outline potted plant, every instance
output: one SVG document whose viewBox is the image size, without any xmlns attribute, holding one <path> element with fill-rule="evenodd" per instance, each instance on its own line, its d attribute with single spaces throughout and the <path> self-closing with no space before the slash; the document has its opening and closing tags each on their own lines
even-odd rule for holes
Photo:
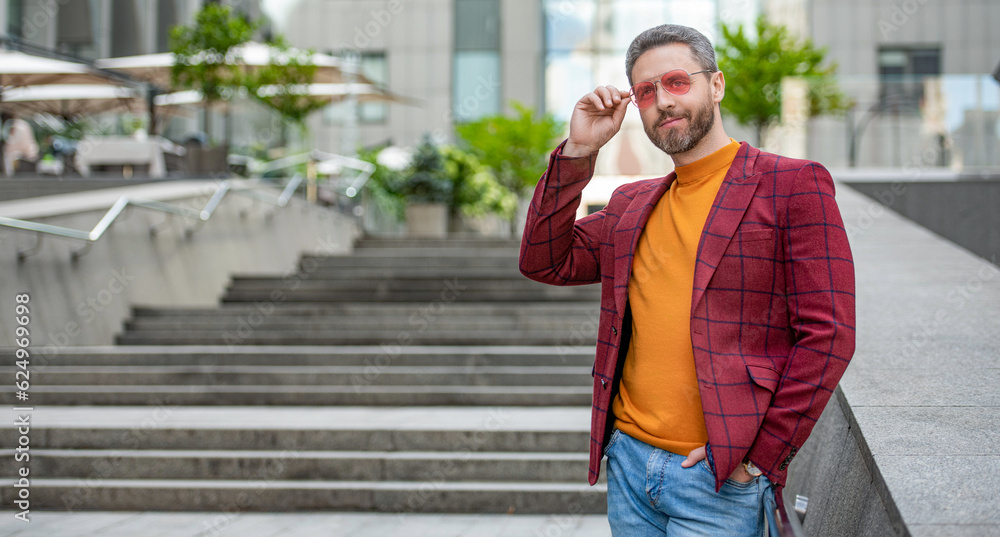
<svg viewBox="0 0 1000 537">
<path fill-rule="evenodd" d="M 472 232 L 487 235 L 507 235 L 506 223 L 515 215 L 518 202 L 517 196 L 501 184 L 490 168 L 484 165 L 476 155 L 455 146 L 445 146 L 440 149 L 444 160 L 444 170 L 454 186 L 450 211 L 450 229 L 454 232 Z"/>
<path fill-rule="evenodd" d="M 559 121 L 550 113 L 537 115 L 534 110 L 519 103 L 511 102 L 515 112 L 512 118 L 502 114 L 484 117 L 476 121 L 457 125 L 456 131 L 468 149 L 480 159 L 481 163 L 491 169 L 499 184 L 521 199 L 519 211 L 526 214 L 531 192 L 546 168 L 548 156 L 564 132 L 565 124 Z M 511 223 L 511 230 L 516 234 L 524 221 L 524 214 L 519 214 Z"/>
<path fill-rule="evenodd" d="M 400 193 L 406 201 L 406 211 L 407 231 L 409 236 L 442 238 L 447 235 L 449 207 L 453 198 L 453 184 L 444 168 L 444 159 L 439 149 L 427 135 L 413 154 L 411 163 L 404 175 L 400 189 Z"/>
</svg>

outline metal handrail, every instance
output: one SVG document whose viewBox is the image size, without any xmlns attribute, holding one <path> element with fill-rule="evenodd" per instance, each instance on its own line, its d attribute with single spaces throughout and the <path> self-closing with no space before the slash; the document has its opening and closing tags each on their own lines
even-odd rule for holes
<svg viewBox="0 0 1000 537">
<path fill-rule="evenodd" d="M 319 167 L 325 164 L 335 164 L 339 166 L 347 167 L 357 170 L 359 173 L 345 190 L 347 196 L 353 198 L 360 192 L 375 170 L 375 166 L 366 161 L 352 157 L 332 153 L 328 153 L 317 150 L 295 155 L 291 155 L 262 164 L 254 165 L 252 162 L 250 167 L 253 173 L 262 175 L 266 173 L 296 166 L 309 162 L 316 162 Z"/>
<path fill-rule="evenodd" d="M 77 240 L 87 241 L 84 246 L 71 252 L 71 259 L 75 261 L 88 252 L 92 244 L 100 239 L 127 207 L 133 206 L 166 213 L 169 217 L 178 216 L 195 221 L 195 226 L 186 228 L 185 233 L 189 237 L 205 222 L 209 220 L 229 192 L 250 196 L 255 199 L 279 207 L 286 206 L 304 179 L 298 175 L 288 182 L 279 196 L 268 196 L 254 189 L 265 185 L 256 185 L 250 186 L 243 184 L 234 185 L 231 180 L 225 180 L 220 183 L 204 207 L 200 211 L 159 201 L 134 198 L 124 195 L 118 198 L 92 230 L 86 231 L 60 226 L 0 216 L 0 226 L 36 233 L 37 239 L 35 245 L 29 248 L 18 248 L 17 254 L 19 262 L 38 252 L 43 236 L 48 235 Z M 159 230 L 159 225 L 150 226 L 150 232 L 153 236 Z"/>
</svg>

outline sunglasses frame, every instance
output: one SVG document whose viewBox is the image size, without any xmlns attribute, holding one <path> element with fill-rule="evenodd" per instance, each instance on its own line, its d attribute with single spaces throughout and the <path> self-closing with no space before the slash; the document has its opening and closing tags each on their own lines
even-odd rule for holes
<svg viewBox="0 0 1000 537">
<path fill-rule="evenodd" d="M 708 70 L 704 70 L 692 73 L 688 73 L 682 69 L 676 68 L 665 72 L 661 74 L 639 82 L 633 85 L 630 89 L 630 96 L 631 100 L 636 107 L 640 109 L 647 108 L 655 102 L 655 93 L 653 101 L 645 106 L 640 106 L 636 95 L 635 88 L 641 84 L 648 83 L 652 83 L 655 91 L 658 84 L 664 91 L 675 96 L 681 96 L 687 94 L 690 90 L 692 79 L 694 75 L 705 73 L 713 73 L 716 71 Z M 664 85 L 663 80 L 668 74 L 673 73 L 679 71 L 687 75 L 689 80 L 687 90 L 682 93 L 675 93 L 671 91 Z"/>
</svg>

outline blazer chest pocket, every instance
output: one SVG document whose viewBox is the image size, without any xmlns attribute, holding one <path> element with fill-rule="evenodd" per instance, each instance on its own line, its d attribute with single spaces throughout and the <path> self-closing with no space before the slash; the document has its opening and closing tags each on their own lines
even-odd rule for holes
<svg viewBox="0 0 1000 537">
<path fill-rule="evenodd" d="M 739 232 L 735 237 L 738 242 L 746 243 L 773 239 L 774 233 L 774 229 L 753 229 Z"/>
</svg>

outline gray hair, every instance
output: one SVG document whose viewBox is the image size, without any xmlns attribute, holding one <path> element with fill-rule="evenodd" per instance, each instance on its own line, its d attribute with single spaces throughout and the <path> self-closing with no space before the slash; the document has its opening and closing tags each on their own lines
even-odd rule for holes
<svg viewBox="0 0 1000 537">
<path fill-rule="evenodd" d="M 700 65 L 702 69 L 714 72 L 719 71 L 713 46 L 706 36 L 691 27 L 671 24 L 664 24 L 644 31 L 633 40 L 626 54 L 626 73 L 630 86 L 633 84 L 632 71 L 637 59 L 644 53 L 651 49 L 674 43 L 681 43 L 689 46 L 695 59 Z"/>
</svg>

